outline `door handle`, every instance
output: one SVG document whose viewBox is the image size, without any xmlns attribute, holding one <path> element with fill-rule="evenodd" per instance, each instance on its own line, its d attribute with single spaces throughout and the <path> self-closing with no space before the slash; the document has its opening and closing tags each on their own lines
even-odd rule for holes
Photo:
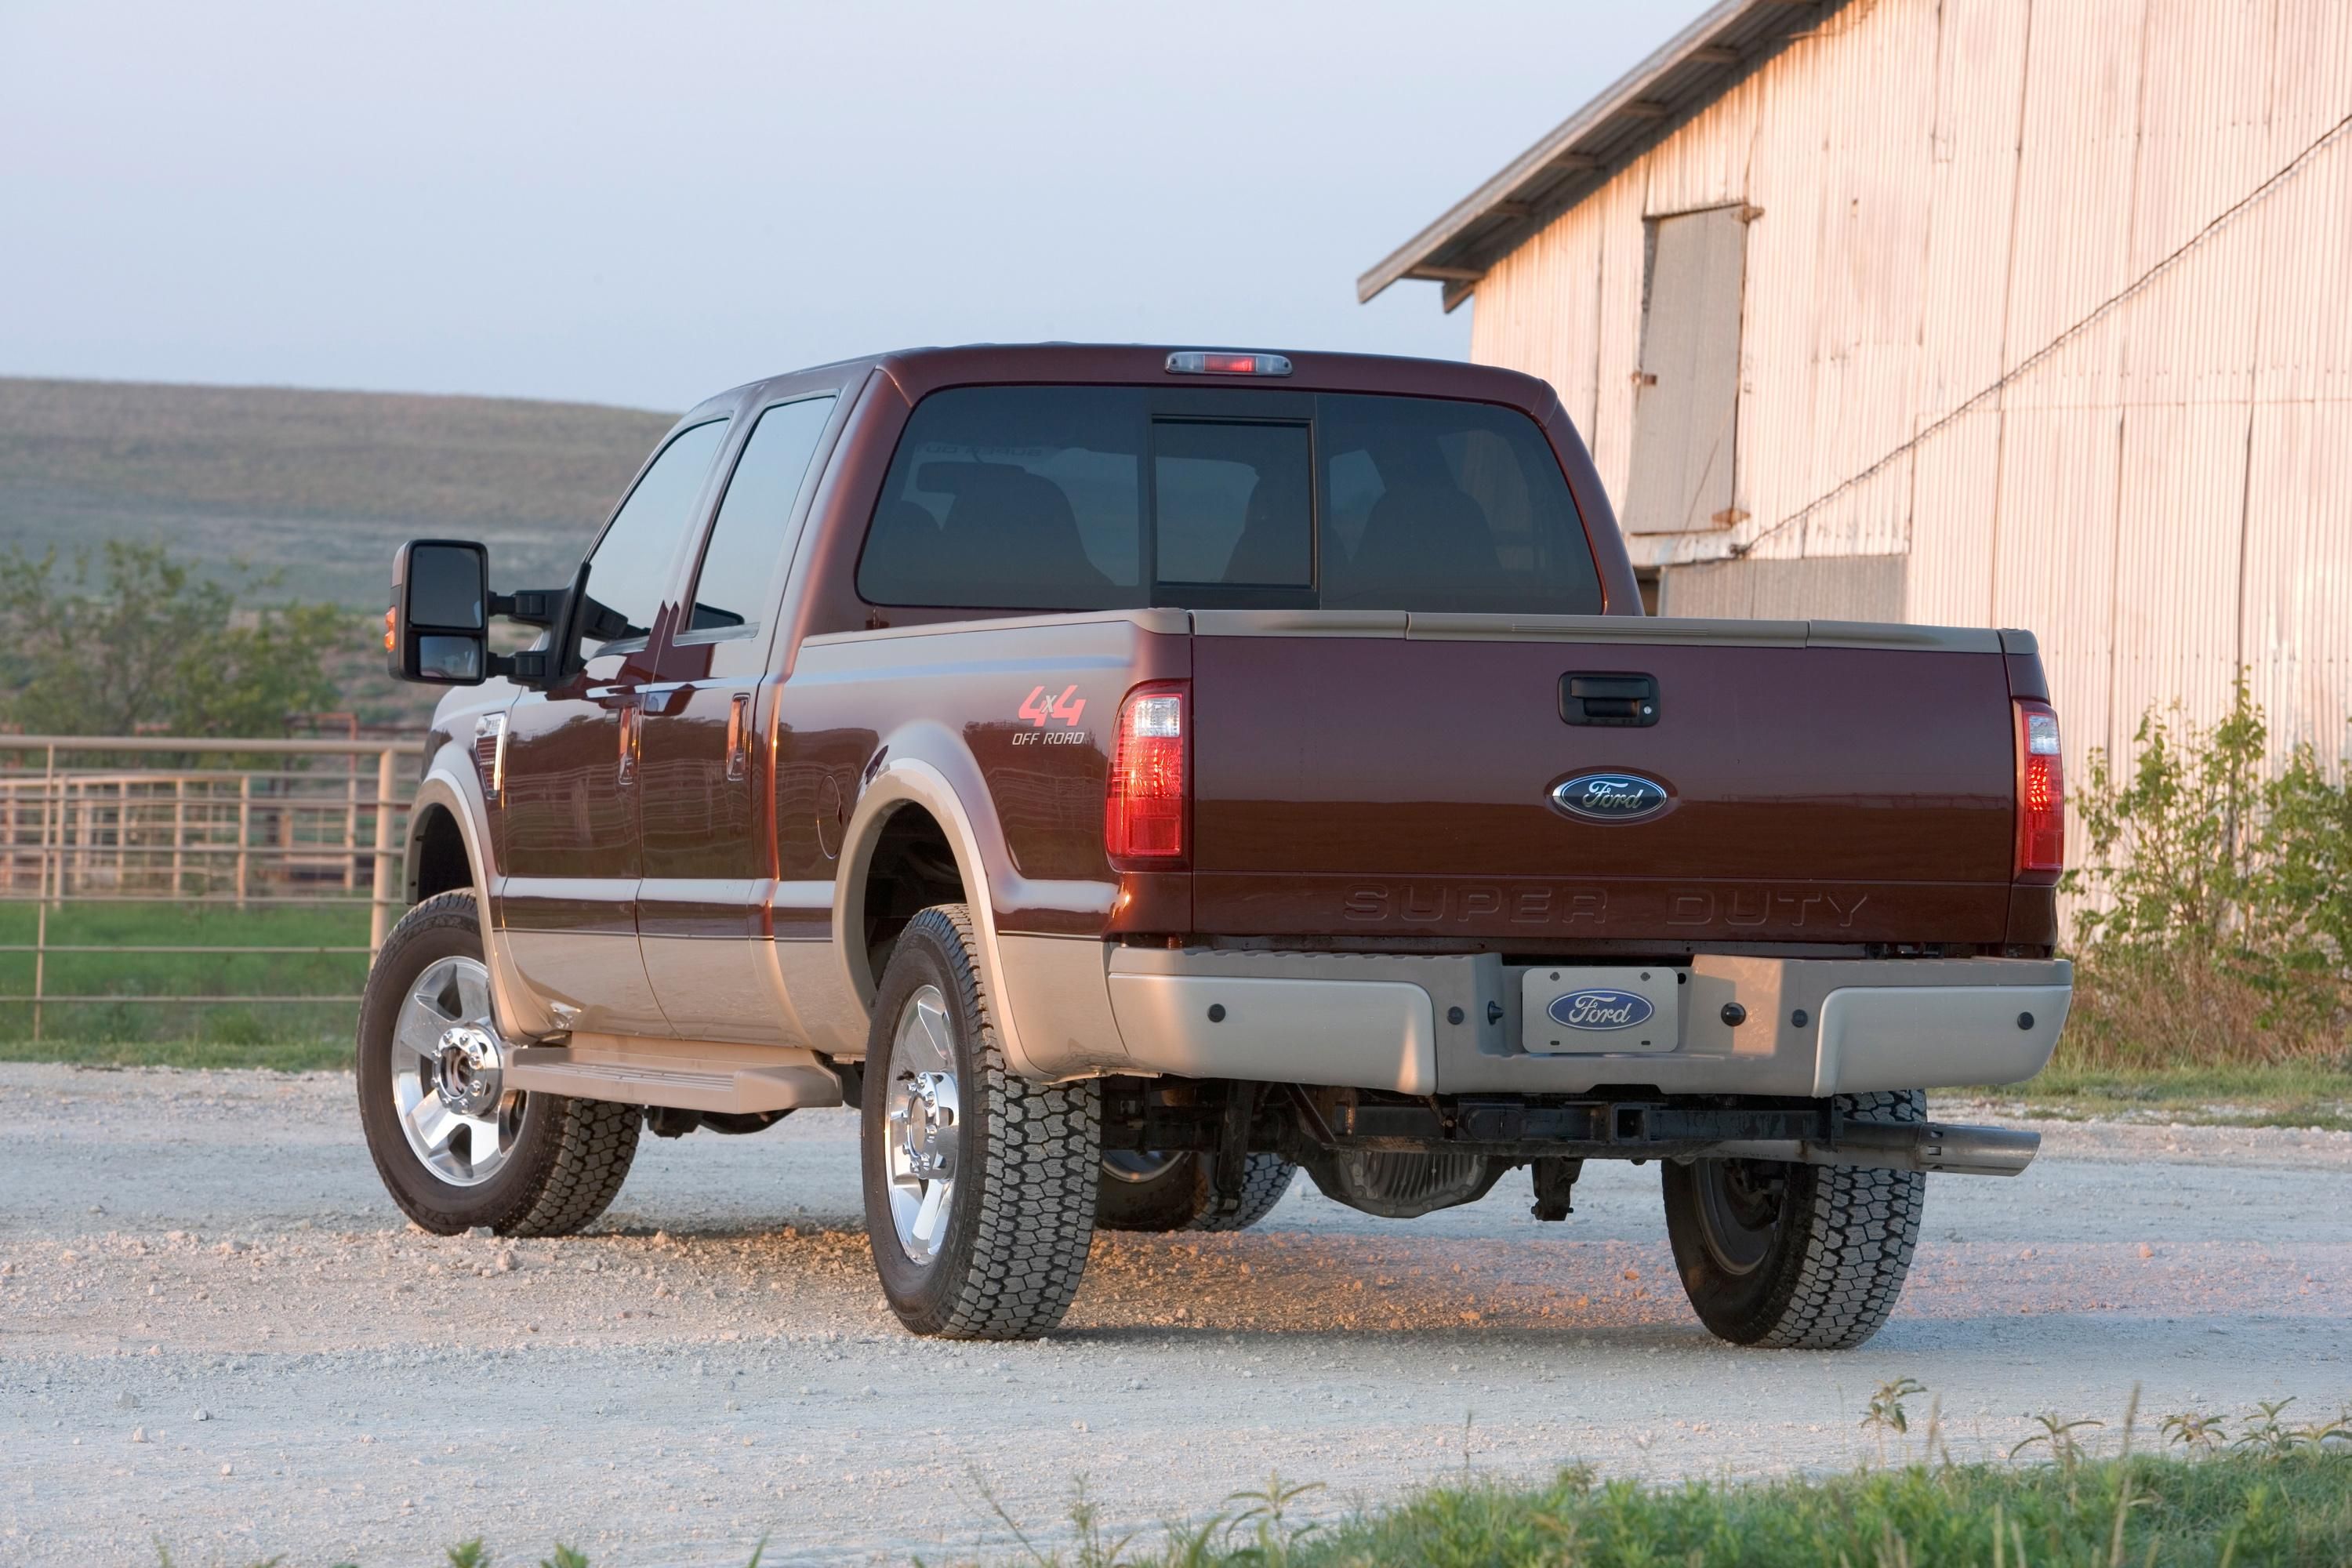
<svg viewBox="0 0 2352 1568">
<path fill-rule="evenodd" d="M 1647 727 L 1657 724 L 1661 707 L 1657 679 L 1649 674 L 1607 673 L 1564 673 L 1559 681 L 1559 706 L 1561 719 L 1571 726 Z"/>
<path fill-rule="evenodd" d="M 750 770 L 749 745 L 751 692 L 742 691 L 731 694 L 727 742 L 726 780 L 731 784 L 748 779 Z"/>
<path fill-rule="evenodd" d="M 642 710 L 633 702 L 619 709 L 619 750 L 616 778 L 619 787 L 630 787 L 635 783 L 642 720 Z"/>
</svg>

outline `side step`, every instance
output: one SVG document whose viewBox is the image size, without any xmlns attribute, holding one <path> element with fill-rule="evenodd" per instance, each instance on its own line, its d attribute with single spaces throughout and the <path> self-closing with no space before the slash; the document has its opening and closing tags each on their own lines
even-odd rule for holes
<svg viewBox="0 0 2352 1568">
<path fill-rule="evenodd" d="M 758 1112 L 843 1105 L 842 1079 L 812 1051 L 790 1047 L 575 1034 L 562 1046 L 530 1046 L 516 1050 L 504 1068 L 505 1083 L 515 1089 L 575 1098 L 713 1112 Z"/>
<path fill-rule="evenodd" d="M 1932 1123 L 1866 1123 L 1845 1121 L 1835 1144 L 1811 1140 L 1758 1140 L 1722 1143 L 1706 1152 L 1711 1157 L 1749 1158 L 1812 1164 L 2011 1177 L 2023 1172 L 2036 1156 L 2042 1139 L 2038 1132 L 1993 1127 Z"/>
</svg>

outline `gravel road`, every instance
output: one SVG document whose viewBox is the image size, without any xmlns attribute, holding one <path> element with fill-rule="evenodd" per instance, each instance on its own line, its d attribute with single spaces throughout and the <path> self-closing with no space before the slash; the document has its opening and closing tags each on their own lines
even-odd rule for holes
<svg viewBox="0 0 2352 1568">
<path fill-rule="evenodd" d="M 2137 1381 L 2148 1414 L 2293 1395 L 2315 1413 L 2352 1400 L 2352 1134 L 2046 1123 L 2043 1158 L 2018 1181 L 1936 1177 L 1912 1283 L 1892 1323 L 1866 1348 L 1843 1355 L 1738 1351 L 1708 1339 L 1685 1309 L 1664 1240 L 1654 1168 L 1594 1165 L 1565 1225 L 1534 1222 L 1521 1175 L 1480 1204 L 1409 1222 L 1372 1221 L 1298 1185 L 1261 1230 L 1234 1237 L 1101 1237 L 1068 1325 L 1045 1343 L 979 1347 L 911 1340 L 882 1308 L 859 1222 L 852 1116 L 806 1112 L 758 1137 L 647 1141 L 619 1204 L 591 1235 L 557 1242 L 432 1237 L 408 1227 L 383 1194 L 359 1138 L 346 1077 L 0 1068 L 0 1563 L 151 1563 L 158 1538 L 179 1563 L 428 1563 L 444 1543 L 480 1533 L 501 1563 L 534 1561 L 560 1536 L 606 1564 L 740 1563 L 765 1534 L 772 1563 L 998 1554 L 1012 1540 L 990 1506 L 1051 1532 L 1079 1475 L 1110 1519 L 1139 1522 L 1204 1511 L 1269 1474 L 1325 1482 L 1328 1510 L 1463 1472 L 1541 1474 L 1569 1459 L 1651 1478 L 1846 1466 L 1867 1449 L 1856 1418 L 1875 1384 L 1906 1374 L 1928 1384 L 1958 1454 L 2005 1449 L 2042 1409 L 2116 1419 Z"/>
</svg>

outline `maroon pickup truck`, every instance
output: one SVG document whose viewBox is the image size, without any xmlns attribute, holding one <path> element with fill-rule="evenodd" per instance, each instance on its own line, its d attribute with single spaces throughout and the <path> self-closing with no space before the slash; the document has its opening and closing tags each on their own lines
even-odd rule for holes
<svg viewBox="0 0 2352 1568">
<path fill-rule="evenodd" d="M 1393 1218 L 1474 1201 L 1526 1167 L 1538 1220 L 1563 1219 L 1586 1160 L 1657 1161 L 1675 1257 L 1698 1317 L 1727 1341 L 1821 1348 L 1860 1343 L 1889 1312 L 1911 1259 L 1927 1172 L 2015 1174 L 2034 1154 L 2032 1134 L 1927 1122 L 1926 1088 L 2021 1081 L 2047 1061 L 2070 1003 L 2070 967 L 2053 955 L 2063 827 L 2057 722 L 2030 634 L 1910 626 L 1649 618 L 1585 447 L 1547 384 L 1487 367 L 1370 357 L 1058 345 L 924 350 L 814 368 L 724 393 L 688 413 L 652 456 L 568 584 L 492 594 L 480 545 L 418 540 L 400 551 L 384 643 L 395 675 L 455 687 L 436 714 L 406 854 L 409 910 L 374 963 L 358 1035 L 359 1101 L 372 1153 L 394 1200 L 425 1228 L 561 1235 L 593 1221 L 620 1187 L 642 1131 L 752 1133 L 800 1107 L 861 1105 L 866 1218 L 887 1299 L 917 1332 L 1003 1338 L 1049 1330 L 1076 1291 L 1094 1229 L 1236 1228 L 1264 1217 L 1302 1167 L 1330 1199 Z"/>
</svg>

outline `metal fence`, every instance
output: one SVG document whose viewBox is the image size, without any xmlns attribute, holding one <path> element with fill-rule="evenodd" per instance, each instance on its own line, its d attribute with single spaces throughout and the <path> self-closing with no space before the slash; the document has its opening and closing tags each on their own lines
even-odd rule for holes
<svg viewBox="0 0 2352 1568">
<path fill-rule="evenodd" d="M 0 954 L 31 955 L 30 990 L 0 992 L 0 1002 L 30 1005 L 32 1037 L 41 1038 L 49 1008 L 71 1005 L 248 1005 L 356 1004 L 357 994 L 185 990 L 51 991 L 48 981 L 53 955 L 171 955 L 212 959 L 224 971 L 234 956 L 373 955 L 395 916 L 410 780 L 401 764 L 422 752 L 416 740 L 204 740 L 161 736 L 113 737 L 0 735 L 0 907 L 33 905 L 32 941 L 0 942 Z M 368 943 L 224 943 L 51 940 L 65 911 L 105 905 L 169 907 L 196 924 L 208 909 L 263 910 L 297 905 L 369 914 Z"/>
</svg>

